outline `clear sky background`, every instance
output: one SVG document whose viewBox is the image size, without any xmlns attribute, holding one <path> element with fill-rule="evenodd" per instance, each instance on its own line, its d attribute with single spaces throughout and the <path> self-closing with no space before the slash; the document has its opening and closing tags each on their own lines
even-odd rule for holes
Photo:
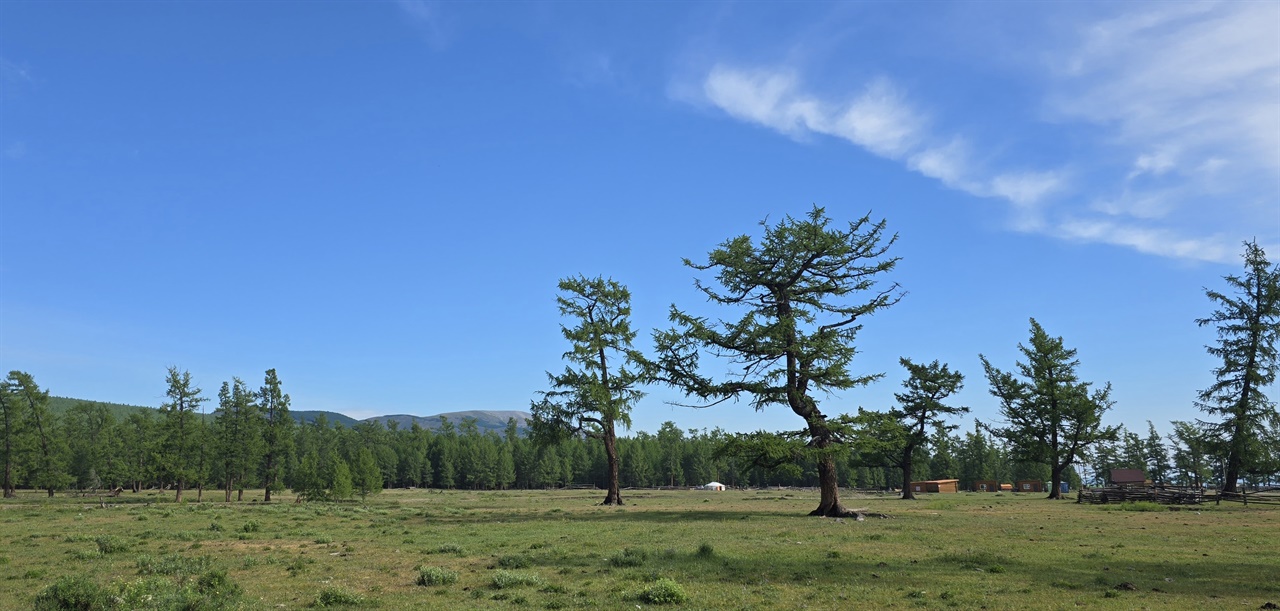
<svg viewBox="0 0 1280 611">
<path fill-rule="evenodd" d="M 480 409 L 526 409 L 566 348 L 554 300 L 557 278 L 576 274 L 612 276 L 630 287 L 641 350 L 672 304 L 712 316 L 680 258 L 699 259 L 723 240 L 819 204 L 841 223 L 872 211 L 900 235 L 893 277 L 909 292 L 900 304 L 865 322 L 854 373 L 885 372 L 883 382 L 823 399 L 826 413 L 888 408 L 905 374 L 896 359 L 943 360 L 968 376 L 960 401 L 985 421 L 998 417 L 977 354 L 1011 369 L 1033 317 L 1077 350 L 1083 379 L 1113 383 L 1116 407 L 1107 419 L 1137 429 L 1195 417 L 1194 394 L 1211 383 L 1213 332 L 1192 322 L 1211 313 L 1203 287 L 1224 288 L 1221 276 L 1242 271 L 1240 242 L 1256 238 L 1275 261 L 1280 253 L 1280 3 L 1039 3 L 379 3 L 1 2 L 0 9 L 0 368 L 26 370 L 56 395 L 155 406 L 162 402 L 168 365 L 189 370 L 210 398 L 233 375 L 258 386 L 267 368 L 276 368 L 297 409 L 333 410 L 354 416 Z M 795 429 L 802 423 L 784 408 L 754 414 L 744 403 L 697 411 L 669 405 L 674 393 L 655 387 L 634 410 L 635 429 L 653 432 L 666 419 L 686 428 Z"/>
</svg>

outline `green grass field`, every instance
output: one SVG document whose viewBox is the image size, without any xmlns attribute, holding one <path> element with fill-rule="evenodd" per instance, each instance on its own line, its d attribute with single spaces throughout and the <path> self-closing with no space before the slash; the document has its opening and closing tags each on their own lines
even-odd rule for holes
<svg viewBox="0 0 1280 611">
<path fill-rule="evenodd" d="M 79 576 L 78 587 L 102 586 L 115 608 L 226 608 L 263 609 L 307 607 L 426 608 L 648 608 L 733 609 L 964 608 L 1209 608 L 1256 609 L 1268 602 L 1280 603 L 1280 507 L 1207 506 L 1180 510 L 1133 511 L 1042 499 L 1043 495 L 931 494 L 916 502 L 884 497 L 846 497 L 846 505 L 895 516 L 862 522 L 805 517 L 817 503 L 817 493 L 787 490 L 630 492 L 622 509 L 594 506 L 604 493 L 591 491 L 440 492 L 390 490 L 357 504 L 172 503 L 168 494 L 145 493 L 100 501 L 96 498 L 25 493 L 0 505 L 0 609 L 32 608 L 38 594 L 62 578 Z M 219 491 L 206 491 L 205 499 L 222 499 Z M 167 596 L 183 588 L 186 598 Z"/>
</svg>

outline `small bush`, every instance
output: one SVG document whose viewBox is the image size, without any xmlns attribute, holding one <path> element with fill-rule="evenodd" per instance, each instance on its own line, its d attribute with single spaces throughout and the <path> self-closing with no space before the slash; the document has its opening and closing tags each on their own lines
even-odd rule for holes
<svg viewBox="0 0 1280 611">
<path fill-rule="evenodd" d="M 697 557 L 708 558 L 713 557 L 715 554 L 714 547 L 710 543 L 704 542 L 699 545 L 697 552 Z"/>
<path fill-rule="evenodd" d="M 113 603 L 108 592 L 87 576 L 64 576 L 38 594 L 34 602 L 34 608 L 38 611 L 73 610 L 95 611 L 110 609 Z"/>
<path fill-rule="evenodd" d="M 225 570 L 210 570 L 200 575 L 196 582 L 196 591 L 202 594 L 218 600 L 225 600 L 238 598 L 242 593 L 242 588 L 228 577 Z"/>
<path fill-rule="evenodd" d="M 434 553 L 446 554 L 465 555 L 465 548 L 456 544 L 441 544 L 435 548 Z"/>
<path fill-rule="evenodd" d="M 514 569 L 527 568 L 532 565 L 532 560 L 529 556 L 521 555 L 508 555 L 500 557 L 497 564 L 501 567 Z"/>
<path fill-rule="evenodd" d="M 313 604 L 316 607 L 357 606 L 365 604 L 366 598 L 360 595 L 341 588 L 331 587 L 327 587 L 320 592 Z"/>
<path fill-rule="evenodd" d="M 616 567 L 634 567 L 643 565 L 648 559 L 649 555 L 646 550 L 634 548 L 625 548 L 620 552 L 608 558 L 609 563 Z"/>
<path fill-rule="evenodd" d="M 641 591 L 639 597 L 641 601 L 651 604 L 659 605 L 666 604 L 678 604 L 686 602 L 688 597 L 681 586 L 671 578 L 663 578 L 654 582 Z"/>
<path fill-rule="evenodd" d="M 261 525 L 258 521 L 254 520 L 250 520 L 243 525 L 241 529 L 243 533 L 255 533 L 261 531 Z"/>
<path fill-rule="evenodd" d="M 419 567 L 419 574 L 416 584 L 422 586 L 439 586 L 450 585 L 456 583 L 459 576 L 457 572 L 440 567 Z"/>
<path fill-rule="evenodd" d="M 95 541 L 98 547 L 99 552 L 103 554 L 112 554 L 127 551 L 129 546 L 125 541 L 118 537 L 111 535 L 104 535 L 96 538 Z"/>
<path fill-rule="evenodd" d="M 142 575 L 193 575 L 208 569 L 212 559 L 208 556 L 188 557 L 176 554 L 166 554 L 158 558 L 148 555 L 140 556 L 137 561 L 138 573 Z"/>
<path fill-rule="evenodd" d="M 216 522 L 212 522 L 207 529 L 213 532 L 221 532 L 225 529 L 220 523 Z"/>
<path fill-rule="evenodd" d="M 497 589 L 503 589 L 524 586 L 540 586 L 544 583 L 541 577 L 533 573 L 513 571 L 497 570 L 492 579 L 492 586 Z"/>
</svg>

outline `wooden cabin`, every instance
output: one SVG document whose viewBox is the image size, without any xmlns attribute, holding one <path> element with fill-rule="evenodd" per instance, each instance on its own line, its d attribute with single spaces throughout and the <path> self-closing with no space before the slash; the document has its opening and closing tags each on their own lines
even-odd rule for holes
<svg viewBox="0 0 1280 611">
<path fill-rule="evenodd" d="M 1145 472 L 1140 469 L 1111 469 L 1109 473 L 1109 480 L 1111 485 L 1116 486 L 1144 486 L 1146 482 Z"/>
<path fill-rule="evenodd" d="M 945 479 L 939 480 L 918 481 L 910 483 L 912 492 L 950 493 L 958 493 L 958 479 Z"/>
<path fill-rule="evenodd" d="M 1021 480 L 1016 482 L 1015 491 L 1018 492 L 1046 492 L 1047 489 L 1043 481 L 1037 480 Z"/>
<path fill-rule="evenodd" d="M 976 492 L 998 492 L 1002 489 L 1000 483 L 995 480 L 978 480 L 973 483 L 973 490 Z"/>
</svg>

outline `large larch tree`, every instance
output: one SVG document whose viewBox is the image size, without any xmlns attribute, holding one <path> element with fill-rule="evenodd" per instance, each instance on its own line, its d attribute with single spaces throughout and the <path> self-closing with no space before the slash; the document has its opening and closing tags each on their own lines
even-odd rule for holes
<svg viewBox="0 0 1280 611">
<path fill-rule="evenodd" d="M 889 412 L 903 427 L 906 432 L 899 465 L 903 472 L 903 487 L 902 500 L 915 499 L 911 486 L 913 466 L 913 455 L 917 447 L 927 442 L 929 429 L 941 429 L 945 433 L 956 429 L 956 425 L 945 425 L 944 417 L 951 415 L 959 415 L 969 412 L 968 407 L 946 405 L 943 401 L 963 388 L 963 375 L 936 360 L 929 364 L 918 364 L 907 358 L 901 358 L 900 363 L 908 372 L 908 378 L 903 382 L 904 392 L 894 394 L 899 405 Z"/>
<path fill-rule="evenodd" d="M 551 389 L 538 401 L 533 402 L 531 423 L 534 437 L 542 443 L 558 441 L 569 435 L 582 435 L 601 440 L 606 453 L 609 485 L 603 505 L 623 505 L 619 484 L 619 459 L 616 436 L 617 424 L 630 428 L 630 409 L 644 394 L 635 387 L 640 385 L 644 359 L 631 345 L 637 333 L 630 328 L 630 294 L 626 287 L 612 279 L 579 277 L 561 279 L 557 301 L 561 315 L 576 321 L 575 326 L 561 325 L 562 334 L 572 347 L 562 356 L 569 363 L 562 374 L 548 374 Z"/>
<path fill-rule="evenodd" d="M 1238 480 L 1252 462 L 1265 462 L 1266 449 L 1261 445 L 1266 436 L 1268 422 L 1275 426 L 1280 418 L 1275 406 L 1263 392 L 1263 388 L 1275 382 L 1277 371 L 1277 339 L 1280 335 L 1280 265 L 1273 266 L 1256 242 L 1245 242 L 1244 260 L 1246 272 L 1243 277 L 1231 275 L 1224 277 L 1233 294 L 1206 289 L 1206 294 L 1217 308 L 1208 318 L 1196 320 L 1198 326 L 1216 326 L 1218 343 L 1206 347 L 1209 354 L 1222 360 L 1222 365 L 1214 369 L 1215 383 L 1199 393 L 1197 407 L 1219 420 L 1202 422 L 1219 453 L 1225 457 L 1223 491 L 1237 492 Z"/>
<path fill-rule="evenodd" d="M 1060 486 L 1068 467 L 1085 457 L 1086 450 L 1095 443 L 1116 439 L 1120 428 L 1102 425 L 1102 415 L 1112 407 L 1109 384 L 1091 391 L 1091 383 L 1079 381 L 1075 370 L 1079 364 L 1075 349 L 1066 349 L 1062 337 L 1051 337 L 1035 319 L 1031 319 L 1030 346 L 1017 346 L 1026 360 L 1016 362 L 1017 374 L 1003 371 L 992 365 L 985 356 L 980 355 L 991 388 L 990 393 L 998 399 L 1005 426 L 991 428 L 992 432 L 1006 442 L 1014 460 L 1023 463 L 1037 463 L 1049 466 L 1051 481 L 1049 499 L 1061 498 Z"/>
<path fill-rule="evenodd" d="M 819 408 L 820 396 L 863 386 L 883 377 L 883 373 L 854 375 L 850 370 L 856 335 L 867 317 L 896 303 L 902 296 L 897 284 L 878 289 L 877 282 L 894 268 L 899 258 L 885 256 L 897 235 L 885 236 L 885 221 L 873 222 L 868 214 L 842 228 L 834 223 L 817 205 L 804 218 L 787 217 L 774 225 L 762 220 L 763 233 L 758 242 L 747 234 L 730 239 L 709 253 L 706 263 L 683 262 L 693 269 L 714 274 L 714 284 L 695 279 L 695 286 L 714 304 L 741 313 L 737 320 L 712 320 L 672 306 L 669 314 L 674 327 L 653 334 L 658 353 L 651 375 L 698 400 L 700 408 L 745 397 L 756 410 L 783 405 L 806 423 L 803 430 L 773 434 L 740 436 L 733 451 L 763 466 L 775 466 L 784 456 L 794 463 L 806 457 L 816 461 L 821 493 L 820 505 L 809 515 L 837 517 L 853 514 L 840 504 L 836 461 L 851 433 L 847 417 L 831 418 Z M 708 377 L 699 364 L 702 353 L 732 364 L 735 372 L 723 377 Z"/>
</svg>

